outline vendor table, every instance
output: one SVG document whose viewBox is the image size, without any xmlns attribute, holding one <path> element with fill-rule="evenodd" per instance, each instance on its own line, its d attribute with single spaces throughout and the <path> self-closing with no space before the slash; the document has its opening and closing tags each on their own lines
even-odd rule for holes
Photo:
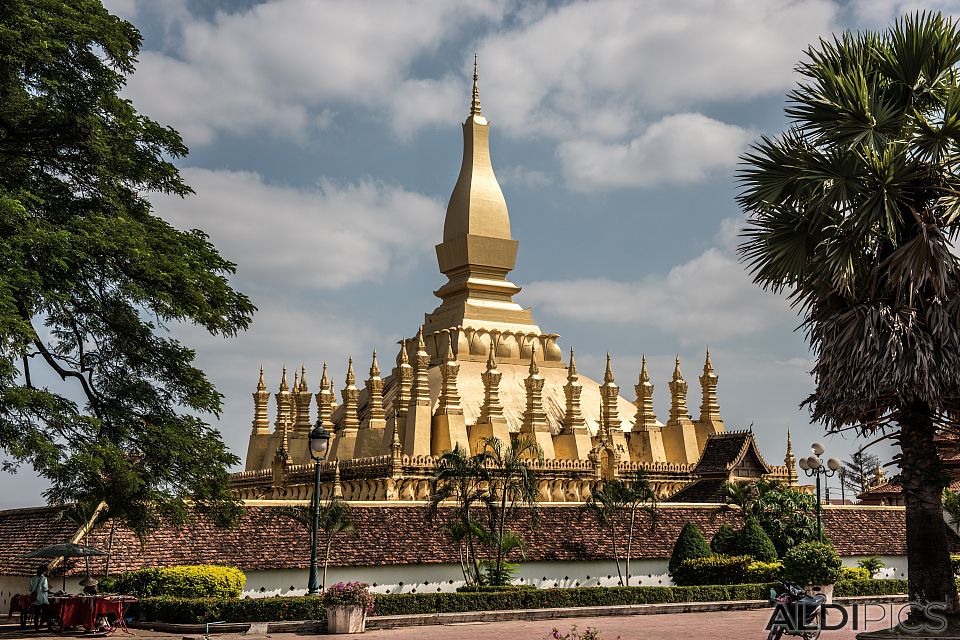
<svg viewBox="0 0 960 640">
<path fill-rule="evenodd" d="M 54 617 L 59 618 L 62 631 L 76 626 L 82 626 L 91 631 L 95 629 L 97 619 L 102 616 L 106 616 L 116 618 L 118 628 L 125 629 L 124 614 L 127 607 L 138 600 L 134 598 L 122 596 L 94 596 L 81 595 L 51 599 Z"/>
</svg>

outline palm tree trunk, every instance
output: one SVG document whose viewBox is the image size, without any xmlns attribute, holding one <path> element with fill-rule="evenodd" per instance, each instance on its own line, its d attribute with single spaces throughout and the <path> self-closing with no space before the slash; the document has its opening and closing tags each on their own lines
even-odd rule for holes
<svg viewBox="0 0 960 640">
<path fill-rule="evenodd" d="M 329 562 L 331 545 L 332 543 L 333 535 L 329 535 L 327 539 L 325 547 L 325 551 L 323 567 L 321 588 L 321 592 L 325 591 L 326 587 L 325 588 L 326 583 L 328 563 Z"/>
<path fill-rule="evenodd" d="M 468 545 L 468 550 L 473 567 L 473 578 L 476 584 L 480 585 L 480 570 L 479 561 L 477 557 L 472 526 L 472 522 L 468 517 L 467 523 L 468 529 L 467 537 Z"/>
<path fill-rule="evenodd" d="M 499 517 L 497 543 L 498 543 L 496 569 L 497 573 L 496 577 L 498 582 L 503 582 L 502 568 L 503 562 L 503 541 L 505 522 L 507 495 L 506 478 L 502 490 L 501 507 Z"/>
<path fill-rule="evenodd" d="M 616 532 L 616 523 L 614 518 L 610 518 L 610 525 L 613 544 L 613 552 L 617 568 L 620 587 L 624 585 L 623 575 L 621 569 L 621 565 L 619 557 Z"/>
<path fill-rule="evenodd" d="M 632 543 L 635 524 L 636 506 L 631 508 L 631 514 L 628 532 L 627 546 L 625 564 L 626 582 L 626 586 L 630 586 L 630 579 L 631 575 L 630 570 L 630 563 L 632 552 Z"/>
<path fill-rule="evenodd" d="M 899 443 L 901 448 L 900 475 L 906 514 L 906 534 L 908 561 L 908 584 L 910 601 L 919 603 L 938 602 L 946 604 L 948 614 L 958 614 L 958 594 L 950 558 L 946 526 L 942 510 L 942 491 L 948 481 L 934 442 L 936 428 L 933 423 L 929 406 L 917 400 L 901 410 Z"/>
<path fill-rule="evenodd" d="M 110 566 L 112 555 L 112 549 L 114 544 L 115 532 L 115 521 L 111 520 L 110 532 L 108 540 L 107 553 L 105 561 L 105 576 L 110 576 Z"/>
</svg>

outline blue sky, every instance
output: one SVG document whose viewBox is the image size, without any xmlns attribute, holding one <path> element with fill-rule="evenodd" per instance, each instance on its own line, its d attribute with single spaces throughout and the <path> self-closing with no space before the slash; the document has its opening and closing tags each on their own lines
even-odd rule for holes
<svg viewBox="0 0 960 640">
<path fill-rule="evenodd" d="M 306 365 L 311 388 L 317 387 L 321 363 L 326 359 L 340 389 L 349 354 L 365 369 L 372 349 L 393 355 L 397 338 L 411 335 L 437 301 L 432 292 L 446 280 L 437 270 L 433 246 L 441 240 L 443 212 L 460 166 L 461 124 L 467 113 L 473 53 L 478 51 L 483 112 L 491 122 L 492 157 L 510 209 L 513 235 L 521 244 L 513 281 L 525 287 L 517 301 L 532 308 L 542 330 L 561 334 L 561 345 L 576 348 L 579 369 L 594 378 L 601 377 L 604 353 L 609 350 L 623 395 L 631 399 L 643 352 L 649 360 L 659 418 L 666 420 L 672 359 L 678 353 L 691 388 L 690 408 L 699 406 L 697 379 L 708 344 L 720 379 L 719 400 L 729 430 L 752 425 L 768 461 L 781 464 L 788 425 L 798 454 L 823 433 L 797 405 L 812 391 L 810 355 L 787 303 L 754 287 L 735 257 L 740 214 L 734 200 L 736 158 L 756 136 L 784 129 L 784 96 L 796 80 L 793 68 L 807 45 L 842 29 L 884 28 L 897 14 L 918 8 L 956 10 L 953 2 L 782 0 L 511 2 L 507 1 L 283 0 L 256 2 L 109 0 L 108 9 L 134 22 L 145 36 L 138 69 L 125 91 L 140 111 L 181 131 L 192 153 L 177 163 L 196 194 L 186 200 L 154 197 L 156 212 L 182 228 L 200 227 L 239 268 L 234 282 L 260 308 L 250 332 L 226 342 L 187 327 L 178 330 L 225 397 L 224 414 L 213 422 L 236 455 L 245 455 L 258 369 L 263 363 L 271 389 L 278 386 L 281 366 Z M 44 483 L 25 470 L 4 479 L 0 507 L 38 504 Z M 825 438 L 829 454 L 844 457 L 859 443 L 849 436 Z"/>
</svg>

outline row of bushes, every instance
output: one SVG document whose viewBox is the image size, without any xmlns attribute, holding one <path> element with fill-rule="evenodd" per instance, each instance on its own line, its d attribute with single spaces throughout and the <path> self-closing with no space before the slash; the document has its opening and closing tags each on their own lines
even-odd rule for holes
<svg viewBox="0 0 960 640">
<path fill-rule="evenodd" d="M 139 597 L 158 597 L 195 598 L 205 597 L 218 598 L 235 598 L 241 595 L 246 579 L 244 572 L 235 567 L 219 565 L 183 565 L 163 568 L 148 568 L 127 572 L 115 577 L 105 577 L 100 582 L 100 589 L 105 592 L 132 595 Z"/>
<path fill-rule="evenodd" d="M 495 592 L 412 594 L 375 594 L 375 615 L 388 615 L 547 608 L 744 600 L 765 600 L 768 596 L 771 584 L 740 584 L 735 585 L 682 586 L 600 587 L 565 589 L 525 589 Z M 247 599 L 208 598 L 198 599 L 168 598 L 145 598 L 138 603 L 134 611 L 140 620 L 176 623 L 201 623 L 210 621 L 243 622 L 288 620 L 324 620 L 325 614 L 322 598 L 302 596 Z M 862 596 L 906 593 L 907 583 L 902 580 L 860 580 L 838 582 L 834 589 L 834 596 Z"/>
</svg>

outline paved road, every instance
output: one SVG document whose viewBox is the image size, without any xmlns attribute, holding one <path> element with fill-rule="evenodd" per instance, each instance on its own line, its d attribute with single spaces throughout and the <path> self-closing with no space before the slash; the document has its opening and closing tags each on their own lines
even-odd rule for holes
<svg viewBox="0 0 960 640">
<path fill-rule="evenodd" d="M 588 627 L 599 629 L 601 640 L 627 640 L 651 638 L 657 640 L 738 640 L 765 639 L 767 633 L 764 629 L 771 610 L 754 610 L 719 613 L 700 613 L 564 619 L 530 622 L 525 621 L 413 627 L 402 629 L 370 631 L 361 636 L 365 640 L 546 640 L 552 637 L 552 628 L 557 627 L 562 635 L 568 633 L 574 624 L 581 632 Z M 62 640 L 65 636 L 51 636 L 36 634 L 29 630 L 25 633 L 17 626 L 0 624 L 0 640 L 28 637 Z M 115 633 L 114 638 L 176 639 L 180 640 L 184 634 L 163 634 L 136 630 L 134 637 Z M 826 631 L 820 636 L 825 640 L 854 640 L 856 631 L 849 628 L 836 631 Z M 303 636 L 296 634 L 270 634 L 272 640 L 302 640 Z M 217 635 L 215 640 L 256 640 L 257 636 Z M 870 626 L 871 630 L 879 628 L 879 624 L 875 623 Z"/>
</svg>

